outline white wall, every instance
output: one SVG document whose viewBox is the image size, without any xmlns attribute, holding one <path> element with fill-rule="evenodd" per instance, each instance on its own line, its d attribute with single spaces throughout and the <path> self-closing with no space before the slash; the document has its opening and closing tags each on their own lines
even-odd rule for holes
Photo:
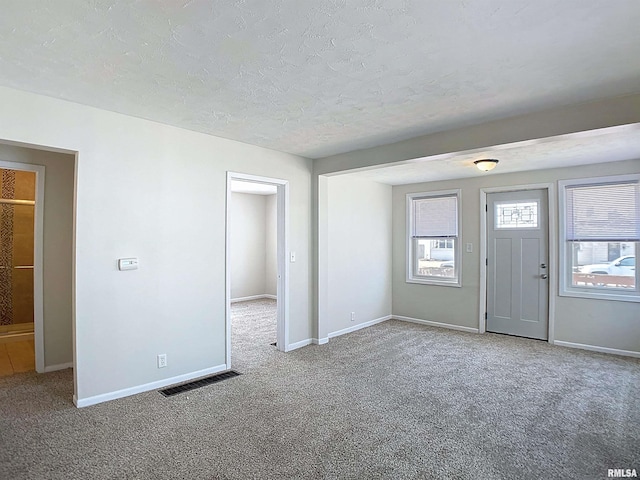
<svg viewBox="0 0 640 480">
<path fill-rule="evenodd" d="M 392 187 L 369 181 L 337 176 L 328 178 L 328 229 L 326 257 L 328 262 L 328 305 L 327 316 L 329 337 L 338 332 L 391 315 L 391 265 Z M 351 321 L 351 312 L 355 312 L 355 321 Z"/>
<path fill-rule="evenodd" d="M 554 169 L 498 175 L 494 174 L 468 179 L 397 186 L 393 188 L 393 314 L 471 328 L 478 328 L 479 309 L 480 253 L 480 189 L 484 188 L 543 183 L 553 183 L 555 195 L 558 180 L 640 172 L 640 160 L 633 161 L 600 164 L 571 168 Z M 406 283 L 406 193 L 444 190 L 462 188 L 462 244 L 473 243 L 473 253 L 462 252 L 462 288 Z M 629 351 L 640 352 L 640 303 L 560 297 L 557 291 L 549 294 L 555 296 L 555 340 Z M 557 247 L 560 241 L 557 236 L 549 239 Z M 557 205 L 554 217 L 558 218 Z"/>
<path fill-rule="evenodd" d="M 3 144 L 0 143 L 0 160 L 14 162 L 45 166 L 43 245 L 43 290 L 44 364 L 45 368 L 71 363 L 73 359 L 72 336 L 72 285 L 73 233 L 73 207 L 75 156 Z"/>
<path fill-rule="evenodd" d="M 290 184 L 290 248 L 297 252 L 297 262 L 290 265 L 290 342 L 311 338 L 310 228 L 311 200 L 310 196 L 311 160 L 46 97 L 0 87 L 0 139 L 78 152 L 76 186 L 75 317 L 76 395 L 80 403 L 102 400 L 182 375 L 187 376 L 225 365 L 225 226 L 226 171 L 282 178 Z M 116 269 L 117 258 L 139 256 L 139 270 L 121 272 Z M 168 368 L 157 369 L 156 354 L 168 354 Z"/>
<path fill-rule="evenodd" d="M 276 195 L 263 195 L 233 192 L 231 202 L 230 232 L 231 296 L 231 300 L 267 294 L 275 295 L 277 277 L 275 273 L 277 265 L 276 244 L 277 235 L 276 222 L 277 218 L 276 203 Z"/>
</svg>

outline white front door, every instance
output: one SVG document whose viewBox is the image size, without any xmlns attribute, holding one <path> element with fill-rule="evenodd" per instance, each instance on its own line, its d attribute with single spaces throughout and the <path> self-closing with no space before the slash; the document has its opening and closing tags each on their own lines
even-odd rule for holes
<svg viewBox="0 0 640 480">
<path fill-rule="evenodd" d="M 487 194 L 487 331 L 545 340 L 548 339 L 548 300 L 549 296 L 548 277 L 548 211 L 546 190 L 527 190 L 523 191 L 493 193 Z"/>
</svg>

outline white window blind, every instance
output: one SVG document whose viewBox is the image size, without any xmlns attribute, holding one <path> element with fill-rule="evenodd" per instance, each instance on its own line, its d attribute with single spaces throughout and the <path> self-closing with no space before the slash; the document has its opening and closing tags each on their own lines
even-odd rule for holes
<svg viewBox="0 0 640 480">
<path fill-rule="evenodd" d="M 422 198 L 417 198 L 412 201 L 414 202 L 413 209 L 414 213 L 412 238 L 430 238 L 457 237 L 458 233 L 457 204 L 457 196 L 454 194 L 445 196 Z"/>
<path fill-rule="evenodd" d="M 638 181 L 628 181 L 617 183 L 566 186 L 566 240 L 573 241 L 593 241 L 597 242 L 618 241 L 635 242 L 640 241 L 640 189 Z"/>
</svg>

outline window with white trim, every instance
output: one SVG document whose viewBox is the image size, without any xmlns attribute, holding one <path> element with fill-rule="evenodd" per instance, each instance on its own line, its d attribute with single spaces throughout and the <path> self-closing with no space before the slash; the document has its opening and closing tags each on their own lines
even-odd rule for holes
<svg viewBox="0 0 640 480">
<path fill-rule="evenodd" d="M 562 244 L 560 250 L 562 270 L 561 295 L 640 302 L 640 281 L 636 263 L 636 255 L 640 241 L 640 175 L 621 176 L 585 179 L 559 182 L 561 240 Z"/>
<path fill-rule="evenodd" d="M 460 200 L 460 190 L 445 191 L 407 194 L 407 282 L 455 286 L 460 286 L 459 236 L 460 226 L 458 213 Z"/>
</svg>

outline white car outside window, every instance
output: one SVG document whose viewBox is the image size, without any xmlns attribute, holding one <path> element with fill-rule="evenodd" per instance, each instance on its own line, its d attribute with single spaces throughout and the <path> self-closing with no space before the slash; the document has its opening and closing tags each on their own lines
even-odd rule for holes
<svg viewBox="0 0 640 480">
<path fill-rule="evenodd" d="M 626 276 L 635 276 L 635 256 L 631 255 L 620 257 L 608 263 L 587 265 L 580 267 L 580 273 L 603 274 Z"/>
</svg>

